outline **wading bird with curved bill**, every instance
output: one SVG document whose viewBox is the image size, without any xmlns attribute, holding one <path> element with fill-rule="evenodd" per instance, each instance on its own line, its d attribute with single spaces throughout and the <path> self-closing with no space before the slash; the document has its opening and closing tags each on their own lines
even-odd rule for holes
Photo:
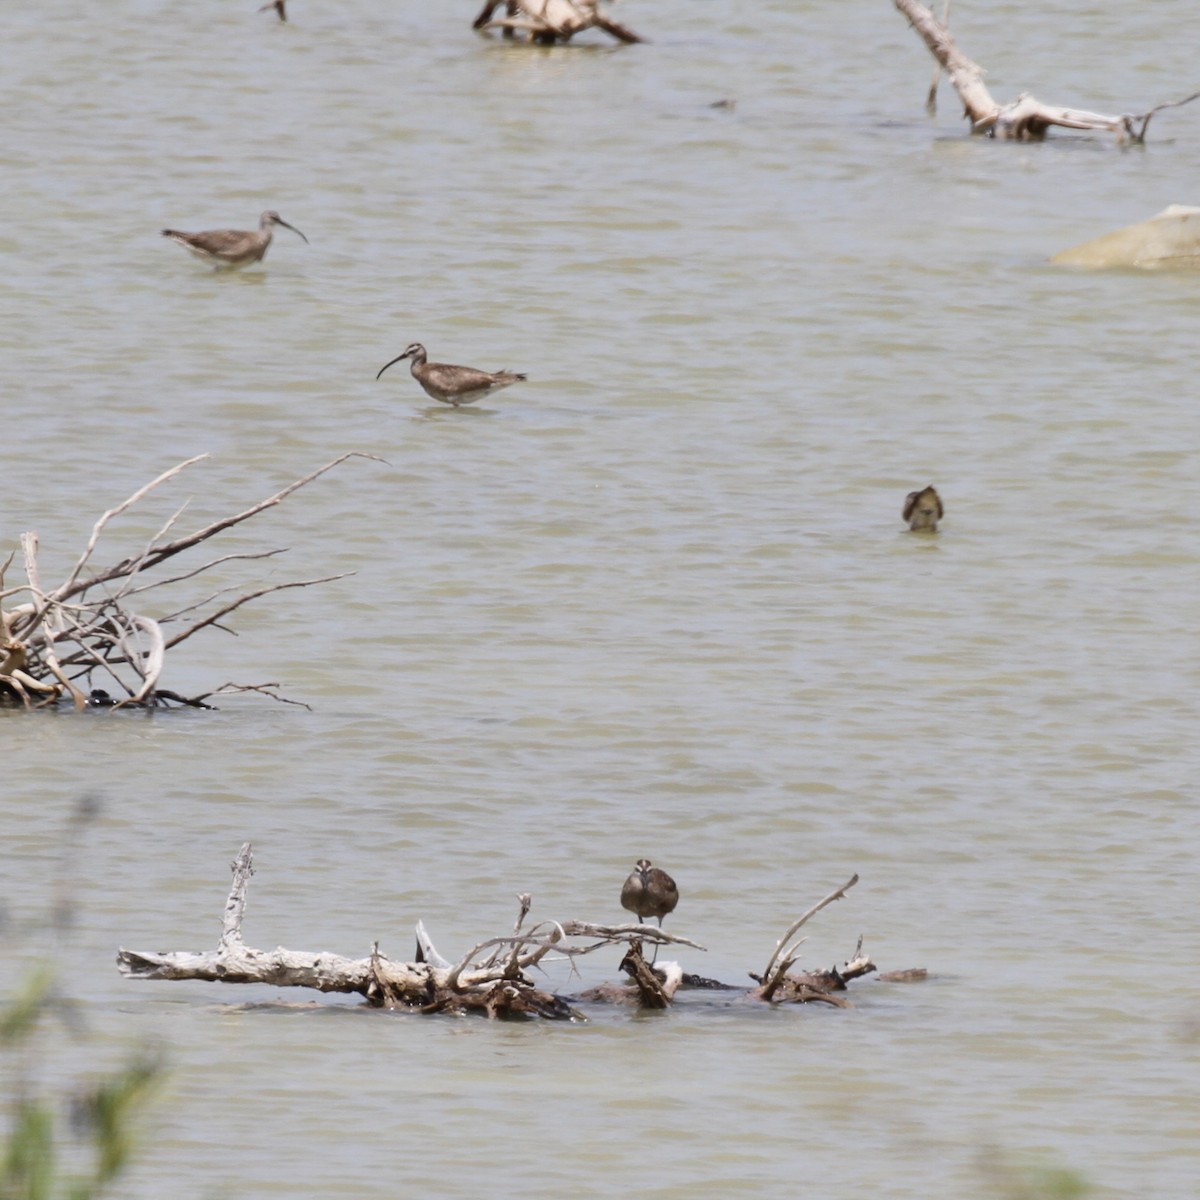
<svg viewBox="0 0 1200 1200">
<path fill-rule="evenodd" d="M 491 372 L 453 364 L 429 362 L 426 350 L 420 343 L 411 343 L 405 351 L 382 367 L 376 377 L 377 381 L 389 367 L 406 359 L 411 359 L 410 372 L 428 395 L 437 400 L 457 407 L 472 403 L 488 395 L 526 379 L 526 375 L 507 371 Z"/>
<path fill-rule="evenodd" d="M 277 212 L 270 210 L 261 213 L 259 230 L 249 231 L 226 229 L 192 233 L 163 228 L 161 235 L 182 245 L 194 255 L 217 268 L 245 266 L 263 259 L 272 240 L 273 226 L 280 225 L 298 234 L 308 244 L 308 239 L 302 232 L 281 218 Z"/>
</svg>

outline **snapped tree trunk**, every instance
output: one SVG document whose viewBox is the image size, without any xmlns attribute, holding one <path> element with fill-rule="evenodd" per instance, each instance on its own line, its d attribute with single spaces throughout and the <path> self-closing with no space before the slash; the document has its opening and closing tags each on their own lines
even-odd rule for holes
<svg viewBox="0 0 1200 1200">
<path fill-rule="evenodd" d="M 1097 130 L 1113 133 L 1122 141 L 1142 143 L 1151 118 L 1160 110 L 1185 104 L 1200 96 L 1198 92 L 1181 100 L 1165 102 L 1139 114 L 1107 115 L 1083 110 L 1047 105 L 1024 93 L 1003 106 L 993 98 L 984 81 L 985 70 L 959 50 L 946 25 L 937 19 L 929 8 L 917 0 L 893 0 L 896 8 L 908 19 L 956 90 L 974 132 L 1010 140 L 1042 140 L 1049 129 L 1056 126 L 1079 130 Z"/>
</svg>

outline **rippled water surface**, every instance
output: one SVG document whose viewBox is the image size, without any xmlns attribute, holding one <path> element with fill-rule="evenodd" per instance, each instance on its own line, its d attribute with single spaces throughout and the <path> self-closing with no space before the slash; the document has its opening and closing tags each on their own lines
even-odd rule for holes
<svg viewBox="0 0 1200 1200">
<path fill-rule="evenodd" d="M 49 1077 L 160 1039 L 175 1069 L 123 1196 L 232 1197 L 437 1194 L 969 1196 L 1002 1195 L 1013 1164 L 1078 1171 L 1101 1196 L 1194 1197 L 1200 1171 L 1195 1020 L 1198 669 L 1197 277 L 1058 271 L 1048 255 L 1176 203 L 1197 203 L 1200 107 L 1161 112 L 1143 149 L 1062 135 L 1032 147 L 968 139 L 945 84 L 937 118 L 924 116 L 929 56 L 890 4 L 663 0 L 618 8 L 649 44 L 534 49 L 472 34 L 473 3 L 293 0 L 287 26 L 248 3 L 46 2 L 4 14 L 0 312 L 5 371 L 0 556 L 38 530 L 43 581 L 63 578 L 101 512 L 182 458 L 211 454 L 109 527 L 98 560 L 135 552 L 189 496 L 184 526 L 234 511 L 347 450 L 369 451 L 228 536 L 214 554 L 290 546 L 282 559 L 229 564 L 212 585 L 239 588 L 352 570 L 344 581 L 279 593 L 171 653 L 164 685 L 186 692 L 276 679 L 312 712 L 248 696 L 211 713 L 1 715 L 0 894 L 21 922 L 45 913 L 68 810 L 86 786 L 106 801 L 70 876 L 82 910 L 62 960 L 91 1036 L 43 1064 Z M 855 871 L 862 882 L 810 924 L 805 964 L 845 960 L 861 933 L 881 968 L 929 967 L 925 985 L 856 984 L 853 1010 L 762 1010 L 691 996 L 663 1017 L 590 1009 L 586 1026 L 516 1025 L 368 1012 L 345 1000 L 119 978 L 114 950 L 216 947 L 231 857 L 249 839 L 257 855 L 244 934 L 252 945 L 408 957 L 418 917 L 448 958 L 511 926 L 518 891 L 534 893 L 534 916 L 617 921 L 619 882 L 642 854 L 671 870 L 684 896 L 667 926 L 708 946 L 681 956 L 688 969 L 744 984 L 793 918 Z M 998 95 L 1131 112 L 1196 88 L 1192 5 L 983 4 L 955 4 L 955 31 Z M 435 406 L 399 364 L 376 383 L 376 370 L 416 339 L 437 359 L 528 372 L 529 380 L 468 411 Z M 159 228 L 247 227 L 275 207 L 311 241 L 281 229 L 262 267 L 217 275 L 157 235 Z M 908 535 L 898 515 L 906 491 L 932 481 L 947 503 L 940 535 Z M 549 968 L 546 984 L 567 993 L 618 974 L 614 956 Z"/>
</svg>

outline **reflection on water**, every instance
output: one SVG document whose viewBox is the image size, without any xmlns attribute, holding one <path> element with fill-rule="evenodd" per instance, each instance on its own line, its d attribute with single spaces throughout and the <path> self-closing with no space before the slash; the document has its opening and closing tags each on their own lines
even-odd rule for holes
<svg viewBox="0 0 1200 1200">
<path fill-rule="evenodd" d="M 183 693 L 272 680 L 314 712 L 232 697 L 216 713 L 0 715 L 6 753 L 0 893 L 18 915 L 43 903 L 63 815 L 84 786 L 106 798 L 75 884 L 83 906 L 71 974 L 101 1061 L 153 1036 L 170 1045 L 176 1082 L 125 1195 L 157 1198 L 165 1171 L 195 1195 L 475 1193 L 477 1168 L 538 1193 L 759 1194 L 815 1178 L 848 1195 L 998 1195 L 994 1161 L 1071 1169 L 1115 1195 L 1190 1196 L 1196 1175 L 1194 1001 L 1175 970 L 1196 895 L 1194 622 L 1200 485 L 1191 437 L 1196 279 L 1055 271 L 1050 254 L 1192 196 L 1196 122 L 1187 109 L 1160 114 L 1145 149 L 1123 153 L 1100 139 L 1019 147 L 966 139 L 948 100 L 932 126 L 919 111 L 930 67 L 914 36 L 888 8 L 657 5 L 626 15 L 650 44 L 535 51 L 473 36 L 454 6 L 294 5 L 290 21 L 125 0 L 86 21 L 46 6 L 15 11 L 1 57 L 14 92 L 4 151 L 5 508 L 0 555 L 37 528 L 44 580 L 65 576 L 101 512 L 174 463 L 206 450 L 214 456 L 106 531 L 102 562 L 132 553 L 186 500 L 196 525 L 251 502 L 346 450 L 370 451 L 242 528 L 227 549 L 290 548 L 242 576 L 256 584 L 354 570 L 352 579 L 272 596 L 170 657 L 164 684 Z M 803 966 L 843 962 L 860 936 L 882 968 L 929 967 L 926 984 L 860 984 L 846 1013 L 690 1002 L 656 1018 L 604 1012 L 582 1028 L 390 1017 L 338 1000 L 198 984 L 131 984 L 116 976 L 114 949 L 215 947 L 230 858 L 245 839 L 257 849 L 245 931 L 251 945 L 408 957 L 419 918 L 448 959 L 511 927 L 515 893 L 534 893 L 534 919 L 620 920 L 620 881 L 643 855 L 668 868 L 682 892 L 671 926 L 709 948 L 680 957 L 689 971 L 744 984 L 794 918 L 855 870 L 862 884 L 808 924 Z M 1145 12 L 959 13 L 955 28 L 995 92 L 1121 110 L 1177 95 L 1194 66 L 1181 2 Z M 520 365 L 529 383 L 458 412 L 373 380 L 378 364 L 415 339 L 458 361 Z M 207 228 L 276 206 L 310 237 L 244 272 L 215 273 L 162 246 L 158 230 L 190 213 Z M 905 532 L 903 497 L 933 482 L 947 507 L 936 537 Z M 569 994 L 617 973 L 595 957 L 540 981 Z"/>
</svg>

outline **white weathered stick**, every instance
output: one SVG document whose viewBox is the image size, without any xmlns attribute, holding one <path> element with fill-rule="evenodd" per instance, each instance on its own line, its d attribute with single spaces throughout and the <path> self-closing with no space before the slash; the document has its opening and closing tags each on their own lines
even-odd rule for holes
<svg viewBox="0 0 1200 1200">
<path fill-rule="evenodd" d="M 517 896 L 519 907 L 519 911 L 518 916 L 514 925 L 514 934 L 519 933 L 521 926 L 530 910 L 533 896 L 529 893 L 522 893 Z"/>
<path fill-rule="evenodd" d="M 164 664 L 165 654 L 164 636 L 157 621 L 131 613 L 130 619 L 132 624 L 149 638 L 150 643 L 149 650 L 144 654 L 137 646 L 130 646 L 126 657 L 143 679 L 142 685 L 129 703 L 137 703 L 142 701 L 156 689 Z M 120 644 L 127 644 L 126 639 L 122 638 Z"/>
<path fill-rule="evenodd" d="M 684 937 L 666 933 L 662 928 L 635 923 L 616 925 L 603 925 L 577 921 L 567 921 L 561 925 L 567 937 L 581 937 L 598 938 L 614 941 L 648 940 L 660 944 L 677 944 L 707 952 L 705 947 Z"/>
<path fill-rule="evenodd" d="M 422 960 L 432 966 L 443 969 L 450 969 L 453 965 L 438 952 L 425 928 L 423 921 L 418 920 L 415 928 L 416 938 Z"/>
<path fill-rule="evenodd" d="M 39 541 L 36 532 L 25 532 L 21 537 L 26 572 L 31 593 L 35 596 L 37 608 L 29 623 L 27 640 L 31 640 L 40 625 L 45 627 L 44 644 L 41 650 L 41 656 L 46 666 L 72 698 L 76 710 L 82 710 L 86 705 L 86 697 L 66 676 L 56 656 L 53 645 L 62 623 L 56 613 L 54 604 L 45 597 L 41 589 L 37 558 Z"/>
<path fill-rule="evenodd" d="M 242 944 L 241 926 L 244 916 L 248 884 L 253 872 L 252 843 L 246 842 L 242 846 L 238 854 L 230 865 L 234 880 L 225 907 L 221 939 L 219 945 L 219 953 L 224 953 Z"/>
<path fill-rule="evenodd" d="M 119 972 L 127 978 L 150 980 L 194 980 L 229 983 L 303 987 L 328 992 L 365 994 L 372 978 L 370 958 L 353 960 L 330 954 L 293 952 L 280 948 L 267 952 L 242 946 L 232 949 L 228 954 L 175 952 L 162 954 L 142 953 L 121 948 L 117 957 Z"/>
</svg>

